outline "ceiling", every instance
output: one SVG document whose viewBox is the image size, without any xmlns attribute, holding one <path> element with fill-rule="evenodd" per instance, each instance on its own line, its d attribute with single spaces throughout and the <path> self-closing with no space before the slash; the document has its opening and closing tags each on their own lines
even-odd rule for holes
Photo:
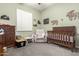
<svg viewBox="0 0 79 59">
<path fill-rule="evenodd" d="M 34 8 L 40 11 L 44 10 L 45 9 L 51 5 L 55 3 L 23 3 L 26 5 L 32 6 Z"/>
</svg>

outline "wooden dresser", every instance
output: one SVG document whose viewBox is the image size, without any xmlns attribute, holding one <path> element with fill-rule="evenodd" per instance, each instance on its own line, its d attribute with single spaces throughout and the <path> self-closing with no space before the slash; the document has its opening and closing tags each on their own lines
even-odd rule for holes
<svg viewBox="0 0 79 59">
<path fill-rule="evenodd" d="M 14 47 L 15 45 L 15 26 L 7 25 L 0 25 L 0 30 L 3 29 L 4 30 L 4 34 L 1 34 L 0 35 L 0 46 L 7 47 Z M 0 32 L 1 33 L 1 30 Z"/>
</svg>

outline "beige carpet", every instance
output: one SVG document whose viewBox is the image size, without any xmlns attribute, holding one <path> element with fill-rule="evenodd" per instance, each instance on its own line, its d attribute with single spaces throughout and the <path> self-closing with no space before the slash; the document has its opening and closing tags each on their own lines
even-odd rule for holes
<svg viewBox="0 0 79 59">
<path fill-rule="evenodd" d="M 30 43 L 24 47 L 18 48 L 8 48 L 8 52 L 7 56 L 78 56 L 79 54 L 79 52 L 70 52 L 72 51 L 63 47 L 57 46 L 59 45 L 45 43 Z"/>
</svg>

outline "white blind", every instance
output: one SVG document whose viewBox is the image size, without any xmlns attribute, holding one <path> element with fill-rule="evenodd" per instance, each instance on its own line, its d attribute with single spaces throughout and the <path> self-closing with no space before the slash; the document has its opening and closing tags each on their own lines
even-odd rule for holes
<svg viewBox="0 0 79 59">
<path fill-rule="evenodd" d="M 17 31 L 32 31 L 32 13 L 26 12 L 22 10 L 18 9 L 17 10 Z"/>
</svg>

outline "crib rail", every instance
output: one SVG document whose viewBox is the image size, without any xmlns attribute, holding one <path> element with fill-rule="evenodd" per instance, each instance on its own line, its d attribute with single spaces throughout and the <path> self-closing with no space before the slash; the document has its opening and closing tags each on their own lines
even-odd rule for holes
<svg viewBox="0 0 79 59">
<path fill-rule="evenodd" d="M 70 48 L 74 48 L 75 46 L 75 27 L 65 27 L 63 28 L 62 26 L 62 30 L 60 27 L 56 28 L 58 27 L 54 28 L 54 30 L 52 31 L 48 31 L 48 35 L 47 40 L 48 38 L 48 43 L 53 43 L 64 46 Z M 56 29 L 56 30 L 55 31 L 55 29 Z M 68 29 L 68 30 L 67 31 L 67 29 Z"/>
</svg>

